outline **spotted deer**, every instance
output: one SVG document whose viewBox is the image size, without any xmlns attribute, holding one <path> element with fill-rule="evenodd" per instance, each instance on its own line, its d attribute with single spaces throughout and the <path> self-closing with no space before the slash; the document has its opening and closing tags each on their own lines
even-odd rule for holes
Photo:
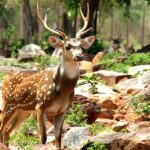
<svg viewBox="0 0 150 150">
<path fill-rule="evenodd" d="M 48 27 L 47 22 L 47 15 L 45 15 L 44 21 L 39 12 L 39 3 L 37 3 L 37 14 L 41 22 L 46 29 L 51 32 L 63 38 L 62 40 L 54 36 L 50 36 L 49 40 L 51 44 L 54 48 L 58 46 L 62 48 L 62 54 L 60 63 L 58 67 L 50 67 L 36 71 L 20 71 L 10 74 L 4 81 L 2 91 L 3 106 L 0 117 L 1 119 L 0 134 L 1 132 L 1 142 L 6 144 L 11 134 L 15 132 L 19 126 L 31 113 L 35 113 L 37 116 L 37 121 L 39 126 L 41 141 L 44 145 L 46 142 L 46 128 L 45 123 L 46 117 L 50 122 L 52 117 L 55 129 L 55 134 L 56 148 L 60 150 L 61 148 L 61 132 L 65 114 L 68 109 L 71 105 L 73 99 L 74 93 L 74 89 L 79 77 L 79 63 L 83 58 L 82 52 L 82 48 L 89 48 L 93 43 L 96 37 L 91 36 L 84 38 L 80 38 L 85 34 L 92 28 L 87 28 L 89 17 L 89 5 L 87 5 L 87 15 L 85 18 L 80 7 L 80 11 L 84 22 L 83 28 L 77 32 L 75 38 L 71 38 L 67 36 L 64 32 Z"/>
</svg>

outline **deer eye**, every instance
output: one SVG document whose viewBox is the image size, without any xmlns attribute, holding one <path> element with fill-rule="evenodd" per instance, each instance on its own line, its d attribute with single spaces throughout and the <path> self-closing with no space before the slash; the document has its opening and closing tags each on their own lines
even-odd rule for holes
<svg viewBox="0 0 150 150">
<path fill-rule="evenodd" d="M 70 50 L 72 46 L 69 44 L 65 47 L 67 49 L 65 50 Z"/>
</svg>

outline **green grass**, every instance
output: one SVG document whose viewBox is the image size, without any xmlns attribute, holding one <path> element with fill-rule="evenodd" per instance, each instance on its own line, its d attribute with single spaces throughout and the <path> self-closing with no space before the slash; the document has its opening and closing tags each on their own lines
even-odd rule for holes
<svg viewBox="0 0 150 150">
<path fill-rule="evenodd" d="M 123 56 L 123 55 L 119 53 L 115 52 L 110 52 L 110 53 L 106 55 L 100 63 L 102 66 L 103 64 L 104 69 L 111 70 L 119 72 L 127 73 L 129 67 L 139 65 L 150 64 L 150 53 L 134 53 L 131 55 L 126 59 L 122 62 L 117 62 L 118 58 L 124 57 Z"/>
<path fill-rule="evenodd" d="M 131 98 L 131 100 L 129 104 L 129 107 L 133 108 L 134 112 L 139 115 L 144 117 L 145 119 L 149 114 L 150 116 L 150 102 L 145 100 L 146 98 L 146 96 L 142 95 L 138 95 L 140 96 L 135 96 Z"/>
<path fill-rule="evenodd" d="M 4 80 L 6 74 L 4 72 L 0 72 L 0 81 Z"/>
<path fill-rule="evenodd" d="M 46 55 L 47 56 L 42 56 L 35 59 L 34 61 L 37 63 L 41 64 L 43 68 L 44 67 L 45 67 L 49 65 L 58 65 L 59 63 L 59 59 L 55 58 L 55 59 L 50 56 Z"/>
<path fill-rule="evenodd" d="M 98 123 L 96 123 L 88 124 L 86 120 L 87 115 L 82 111 L 81 106 L 80 104 L 74 104 L 69 110 L 66 115 L 65 120 L 65 122 L 72 126 L 76 126 L 89 127 L 89 129 L 93 135 L 97 134 L 98 133 L 110 130 L 110 128 L 107 128 L 107 129 L 102 125 Z"/>
<path fill-rule="evenodd" d="M 10 145 L 14 145 L 18 147 L 22 150 L 32 150 L 33 145 L 40 143 L 40 139 L 37 137 L 27 135 L 26 133 L 31 130 L 38 130 L 38 126 L 36 121 L 35 118 L 31 117 L 29 117 L 21 126 L 17 132 L 12 136 L 11 137 L 9 141 Z"/>
</svg>

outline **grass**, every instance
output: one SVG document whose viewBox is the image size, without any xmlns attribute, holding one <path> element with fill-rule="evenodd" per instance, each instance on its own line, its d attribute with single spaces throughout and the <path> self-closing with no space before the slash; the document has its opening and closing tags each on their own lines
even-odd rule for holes
<svg viewBox="0 0 150 150">
<path fill-rule="evenodd" d="M 4 72 L 0 72 L 0 81 L 4 80 L 6 74 Z"/>
<path fill-rule="evenodd" d="M 118 58 L 124 57 L 123 56 L 123 55 L 119 53 L 115 52 L 110 52 L 110 53 L 106 55 L 100 63 L 102 66 L 103 64 L 104 69 L 111 70 L 119 72 L 127 73 L 129 67 L 139 65 L 150 64 L 150 53 L 134 53 L 128 57 L 128 58 L 121 62 L 118 62 Z"/>
<path fill-rule="evenodd" d="M 21 126 L 17 132 L 12 136 L 11 137 L 9 141 L 10 145 L 14 145 L 15 146 L 20 148 L 18 149 L 25 150 L 32 150 L 33 145 L 40 143 L 40 139 L 38 137 L 27 135 L 27 132 L 33 130 L 38 130 L 38 126 L 36 121 L 35 118 L 31 117 L 29 117 Z"/>
<path fill-rule="evenodd" d="M 139 115 L 145 118 L 149 115 L 150 115 L 150 102 L 145 100 L 146 98 L 146 96 L 144 95 L 138 95 L 140 96 L 135 96 L 131 98 L 131 102 L 129 103 L 129 107 L 133 108 L 134 112 Z"/>
<path fill-rule="evenodd" d="M 76 126 L 89 127 L 89 129 L 93 135 L 97 134 L 98 133 L 110 130 L 111 129 L 107 129 L 102 125 L 98 123 L 96 123 L 88 124 L 86 120 L 87 115 L 82 111 L 81 106 L 80 104 L 74 104 L 69 110 L 67 113 L 65 118 L 65 122 L 72 126 Z"/>
<path fill-rule="evenodd" d="M 48 55 L 44 56 L 42 56 L 35 59 L 34 61 L 37 63 L 41 64 L 43 66 L 41 67 L 45 67 L 49 65 L 58 65 L 59 63 L 59 59 L 55 58 L 55 59 Z"/>
</svg>

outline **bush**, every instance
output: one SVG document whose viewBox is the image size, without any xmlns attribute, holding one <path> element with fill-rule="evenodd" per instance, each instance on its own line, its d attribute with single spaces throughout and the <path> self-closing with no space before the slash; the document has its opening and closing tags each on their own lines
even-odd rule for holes
<svg viewBox="0 0 150 150">
<path fill-rule="evenodd" d="M 103 59 L 104 60 L 101 60 L 100 64 L 103 65 L 104 69 L 105 69 L 121 72 L 127 73 L 128 72 L 128 68 L 132 66 L 139 65 L 150 64 L 150 53 L 142 53 L 144 54 L 138 53 L 134 53 L 127 58 L 127 59 L 122 62 L 118 62 L 118 58 L 122 57 L 123 55 L 119 53 L 115 52 L 111 52 L 107 54 Z"/>
<path fill-rule="evenodd" d="M 85 126 L 87 124 L 86 119 L 87 115 L 81 111 L 81 105 L 79 104 L 76 104 L 72 105 L 72 106 L 67 113 L 65 118 L 65 122 L 72 126 Z"/>
<path fill-rule="evenodd" d="M 39 57 L 34 60 L 35 62 L 40 64 L 44 67 L 48 66 L 49 65 L 55 65 L 59 64 L 59 59 L 54 58 L 56 59 L 52 59 L 52 57 L 47 55 L 45 56 L 43 56 Z"/>
<path fill-rule="evenodd" d="M 86 144 L 83 146 L 84 147 L 80 149 L 82 150 L 108 150 L 105 144 L 100 142 L 90 142 Z"/>
<path fill-rule="evenodd" d="M 96 39 L 92 46 L 88 49 L 85 50 L 84 48 L 83 52 L 86 52 L 90 54 L 95 54 L 100 51 L 103 51 L 105 46 L 104 47 L 104 42 L 101 40 Z"/>
<path fill-rule="evenodd" d="M 10 45 L 9 50 L 9 54 L 11 57 L 16 58 L 20 49 L 25 45 L 25 41 L 23 39 L 19 39 L 15 41 Z"/>
<path fill-rule="evenodd" d="M 134 112 L 139 115 L 145 117 L 150 114 L 150 102 L 146 101 L 145 102 L 146 96 L 142 95 L 139 96 L 135 96 L 131 98 L 131 103 L 130 101 L 129 106 L 133 108 Z"/>
</svg>

